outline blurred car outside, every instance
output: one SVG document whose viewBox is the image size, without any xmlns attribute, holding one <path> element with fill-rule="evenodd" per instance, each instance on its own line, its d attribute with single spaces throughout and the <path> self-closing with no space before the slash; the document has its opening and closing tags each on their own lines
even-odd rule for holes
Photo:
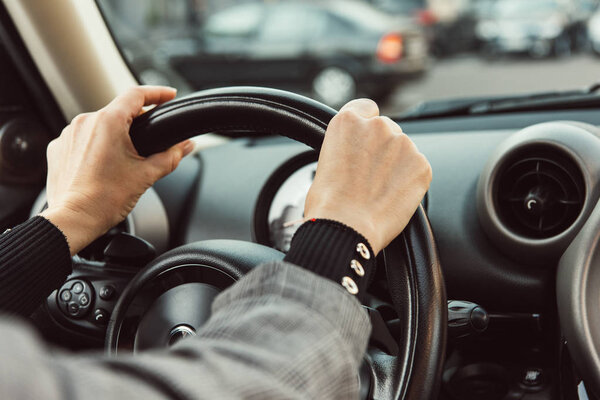
<svg viewBox="0 0 600 400">
<path fill-rule="evenodd" d="M 600 55 L 600 9 L 597 9 L 588 21 L 586 26 L 589 43 L 590 47 L 596 55 Z"/>
<path fill-rule="evenodd" d="M 201 26 L 172 27 L 163 37 L 155 30 L 152 38 L 146 41 L 153 43 L 152 49 L 140 49 L 136 43 L 123 43 L 123 35 L 118 35 L 122 47 L 143 53 L 127 57 L 133 69 L 156 82 L 157 78 L 172 79 L 173 73 L 193 90 L 230 85 L 261 85 L 304 93 L 336 108 L 358 96 L 367 96 L 381 101 L 402 82 L 417 78 L 425 72 L 429 63 L 428 46 L 422 29 L 404 18 L 388 15 L 364 2 L 346 0 L 321 2 L 293 1 L 269 3 L 255 2 L 232 6 L 205 16 Z"/>
<path fill-rule="evenodd" d="M 590 20 L 597 10 L 600 3 L 600 0 L 572 0 L 573 14 L 573 20 L 571 32 L 571 40 L 573 44 L 573 49 L 578 50 L 589 51 L 591 44 L 588 29 L 588 25 Z"/>
<path fill-rule="evenodd" d="M 303 92 L 336 108 L 360 94 L 382 100 L 399 83 L 417 76 L 426 70 L 428 63 L 427 45 L 422 30 L 405 20 L 388 16 L 362 2 L 345 1 L 312 2 L 253 3 L 231 7 L 207 17 L 203 28 L 189 36 L 195 44 L 195 52 L 176 54 L 171 50 L 169 57 L 171 66 L 195 89 L 231 84 L 238 85 L 261 85 Z M 173 48 L 168 40 L 163 44 L 168 48 Z"/>
<path fill-rule="evenodd" d="M 503 54 L 516 53 L 527 54 L 534 58 L 543 58 L 551 56 L 565 56 L 570 54 L 575 47 L 578 27 L 577 10 L 577 4 L 573 1 L 547 0 L 497 0 L 492 6 L 487 18 L 480 19 L 476 27 L 476 34 L 483 44 L 483 50 L 487 56 L 492 57 Z"/>
<path fill-rule="evenodd" d="M 437 57 L 446 57 L 475 50 L 477 46 L 477 41 L 474 33 L 476 22 L 475 16 L 471 12 L 471 5 L 478 2 L 471 2 L 464 0 L 369 0 L 372 4 L 386 12 L 404 16 L 411 19 L 415 23 L 421 26 L 426 33 L 431 54 Z"/>
</svg>

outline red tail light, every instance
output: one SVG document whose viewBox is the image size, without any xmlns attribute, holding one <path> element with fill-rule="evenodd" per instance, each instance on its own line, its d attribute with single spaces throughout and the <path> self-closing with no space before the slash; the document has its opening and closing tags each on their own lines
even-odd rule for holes
<svg viewBox="0 0 600 400">
<path fill-rule="evenodd" d="M 377 51 L 377 56 L 378 60 L 384 63 L 393 63 L 399 61 L 402 57 L 404 49 L 403 40 L 402 36 L 396 33 L 392 33 L 386 35 L 382 37 L 378 44 Z"/>
<path fill-rule="evenodd" d="M 429 26 L 434 24 L 438 21 L 436 16 L 431 10 L 427 9 L 423 9 L 416 12 L 416 18 L 418 22 L 421 26 Z"/>
</svg>

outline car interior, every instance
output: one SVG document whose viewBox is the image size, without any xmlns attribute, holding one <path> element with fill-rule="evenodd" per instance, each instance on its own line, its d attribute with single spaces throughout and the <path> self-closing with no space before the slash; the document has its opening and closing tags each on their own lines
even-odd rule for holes
<svg viewBox="0 0 600 400">
<path fill-rule="evenodd" d="M 435 76 L 439 55 L 431 53 L 419 73 L 406 74 L 378 55 L 411 48 L 410 38 L 419 37 L 411 51 L 420 52 L 426 40 L 431 50 L 445 43 L 431 35 L 450 32 L 449 23 L 429 26 L 430 15 L 418 10 L 419 28 L 410 27 L 407 42 L 388 43 L 388 31 L 357 41 L 358 51 L 340 50 L 346 58 L 335 57 L 333 44 L 319 50 L 330 53 L 322 59 L 301 51 L 306 60 L 280 59 L 283 43 L 250 52 L 260 63 L 251 64 L 242 55 L 230 61 L 275 75 L 282 67 L 302 83 L 283 87 L 274 81 L 230 79 L 234 84 L 213 85 L 180 76 L 170 80 L 169 56 L 176 61 L 191 51 L 196 64 L 209 57 L 209 67 L 224 56 L 188 40 L 190 31 L 173 34 L 168 47 L 175 55 L 166 56 L 150 38 L 137 38 L 116 22 L 119 12 L 141 14 L 145 1 L 77 0 L 1 0 L 0 13 L 0 231 L 19 224 L 45 208 L 46 147 L 77 114 L 97 110 L 128 88 L 141 83 L 168 83 L 179 87 L 178 98 L 138 116 L 131 127 L 131 138 L 139 154 L 145 157 L 190 137 L 197 148 L 175 171 L 148 190 L 128 217 L 73 258 L 73 273 L 30 318 L 37 331 L 54 346 L 76 352 L 103 351 L 113 356 L 166 347 L 196 332 L 210 316 L 211 300 L 254 267 L 268 260 L 282 260 L 304 211 L 304 199 L 313 179 L 327 125 L 346 96 L 364 96 L 359 81 L 396 73 L 402 93 L 420 90 L 412 85 Z M 492 63 L 567 62 L 570 57 L 594 57 L 593 41 L 579 49 L 574 38 L 569 51 L 552 52 L 552 46 L 580 34 L 581 18 L 568 27 L 561 18 L 559 33 L 550 41 L 530 35 L 518 41 L 508 27 L 493 41 L 489 20 L 472 28 L 484 65 L 481 82 L 464 82 L 464 93 L 447 93 L 447 99 L 433 98 L 402 108 L 383 107 L 430 161 L 434 177 L 425 199 L 401 235 L 377 256 L 378 268 L 364 305 L 374 328 L 359 375 L 362 399 L 517 400 L 600 399 L 600 128 L 600 85 L 558 89 L 549 78 L 535 81 L 545 89 L 526 91 L 513 87 L 504 92 L 470 95 L 470 87 L 480 85 Z M 332 82 L 346 85 L 353 70 L 345 64 L 362 65 L 350 92 L 319 96 L 308 76 L 344 69 L 348 76 L 333 75 Z M 156 0 L 148 15 L 156 19 L 174 12 L 165 2 Z M 217 7 L 236 7 L 236 1 L 216 2 Z M 210 1 L 195 2 L 207 14 Z M 577 75 L 578 62 L 564 74 Z M 492 8 L 506 0 L 486 1 Z M 388 92 L 377 101 L 390 101 Z M 364 0 L 373 8 L 380 2 Z"/>
</svg>

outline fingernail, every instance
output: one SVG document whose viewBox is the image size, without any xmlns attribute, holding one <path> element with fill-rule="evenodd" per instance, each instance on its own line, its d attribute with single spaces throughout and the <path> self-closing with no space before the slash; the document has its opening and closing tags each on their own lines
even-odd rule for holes
<svg viewBox="0 0 600 400">
<path fill-rule="evenodd" d="M 183 157 L 184 157 L 188 155 L 193 151 L 195 147 L 195 143 L 193 141 L 189 140 L 185 142 L 185 143 L 183 146 Z"/>
</svg>

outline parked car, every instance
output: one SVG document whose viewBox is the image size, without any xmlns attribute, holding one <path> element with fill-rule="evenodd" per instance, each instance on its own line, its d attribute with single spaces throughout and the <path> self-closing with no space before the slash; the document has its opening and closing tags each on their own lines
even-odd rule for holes
<svg viewBox="0 0 600 400">
<path fill-rule="evenodd" d="M 168 59 L 171 67 L 195 89 L 231 85 L 263 85 L 306 93 L 319 100 L 336 107 L 359 95 L 382 99 L 401 82 L 424 73 L 428 64 L 428 48 L 423 32 L 416 27 L 389 16 L 364 3 L 351 1 L 322 3 L 289 2 L 283 3 L 253 3 L 234 6 L 208 16 L 202 28 L 188 34 L 186 38 L 179 37 L 163 41 L 155 51 L 155 56 Z"/>
<path fill-rule="evenodd" d="M 476 21 L 474 14 L 470 11 L 470 7 L 458 7 L 449 15 L 445 14 L 443 18 L 438 17 L 438 9 L 428 1 L 424 0 L 367 0 L 372 4 L 385 12 L 403 16 L 422 27 L 426 35 L 431 54 L 437 57 L 444 57 L 474 50 L 477 44 L 474 32 Z"/>
<path fill-rule="evenodd" d="M 557 0 L 500 0 L 493 4 L 489 18 L 480 20 L 476 28 L 476 34 L 483 43 L 483 49 L 487 55 L 492 56 L 509 53 L 523 53 L 535 58 L 544 58 L 552 55 L 561 56 L 570 54 L 573 46 L 572 33 L 573 28 L 572 9 L 571 4 Z"/>
<path fill-rule="evenodd" d="M 593 15 L 589 20 L 587 24 L 587 34 L 589 43 L 591 48 L 595 54 L 600 55 L 600 11 L 596 11 Z"/>
<path fill-rule="evenodd" d="M 573 0 L 573 19 L 571 31 L 571 39 L 575 49 L 580 50 L 589 50 L 590 46 L 590 43 L 588 31 L 588 24 L 591 18 L 595 13 L 600 3 L 599 0 Z"/>
</svg>

